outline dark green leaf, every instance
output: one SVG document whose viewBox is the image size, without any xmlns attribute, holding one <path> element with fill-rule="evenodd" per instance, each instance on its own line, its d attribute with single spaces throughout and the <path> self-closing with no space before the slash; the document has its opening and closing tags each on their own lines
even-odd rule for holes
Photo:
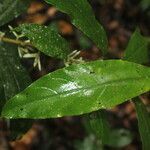
<svg viewBox="0 0 150 150">
<path fill-rule="evenodd" d="M 136 98 L 134 101 L 135 106 L 137 114 L 139 129 L 142 141 L 143 146 L 143 150 L 149 150 L 150 145 L 149 140 L 150 142 L 150 133 L 149 135 L 150 129 L 150 115 L 146 109 L 146 107 L 139 98 Z"/>
<path fill-rule="evenodd" d="M 113 147 L 122 147 L 127 145 L 131 143 L 133 138 L 131 137 L 133 137 L 129 131 L 124 129 L 111 129 L 111 128 L 107 119 L 106 111 L 104 110 L 99 110 L 99 111 L 91 113 L 88 118 L 89 118 L 86 123 L 89 124 L 91 132 L 92 131 L 94 132 L 97 137 L 101 140 L 103 145 L 107 145 Z"/>
<path fill-rule="evenodd" d="M 20 62 L 20 60 L 18 56 L 17 47 L 13 45 L 8 44 L 0 43 L 0 107 L 1 110 L 6 101 L 21 91 L 28 86 L 31 82 L 30 78 L 25 70 L 22 66 Z M 13 135 L 17 135 L 15 137 L 19 134 L 24 130 L 26 131 L 29 126 L 23 121 L 20 122 L 20 120 L 16 120 L 14 121 L 12 120 L 8 123 L 10 124 L 11 136 Z M 31 121 L 27 122 L 31 125 Z M 12 124 L 15 124 L 15 126 L 12 126 Z M 19 132 L 19 133 L 17 132 L 18 130 Z"/>
<path fill-rule="evenodd" d="M 126 50 L 125 53 L 125 54 L 123 59 L 126 60 L 137 63 L 143 64 L 148 62 L 149 61 L 148 48 L 148 42 L 140 33 L 138 29 L 137 29 L 132 36 L 130 40 Z"/>
<path fill-rule="evenodd" d="M 148 51 L 147 42 L 140 34 L 138 30 L 137 29 L 131 38 L 131 39 L 128 46 L 127 51 L 126 49 L 125 53 L 128 53 L 124 55 L 128 57 L 125 57 L 124 59 L 139 63 L 146 63 L 148 60 Z M 142 141 L 143 146 L 143 150 L 148 150 L 150 146 L 150 133 L 149 135 L 150 127 L 150 115 L 146 109 L 146 108 L 142 102 L 139 98 L 135 98 L 135 100 L 134 101 L 137 114 L 138 122 L 139 129 Z M 137 51 L 137 54 L 134 53 L 133 50 Z M 137 46 L 138 44 L 138 48 Z M 134 43 L 131 43 L 132 42 Z"/>
<path fill-rule="evenodd" d="M 27 10 L 28 7 L 30 2 L 32 1 L 30 0 L 1 0 L 0 3 L 0 26 L 1 26 L 7 23 L 17 17 L 22 13 Z"/>
<path fill-rule="evenodd" d="M 35 24 L 22 24 L 24 25 L 20 25 L 16 30 L 22 32 L 25 36 L 29 38 L 34 46 L 39 50 L 49 56 L 58 58 L 62 59 L 66 58 L 69 52 L 69 46 L 67 42 L 67 41 L 60 36 L 54 29 L 49 26 L 49 27 L 37 25 Z"/>
<path fill-rule="evenodd" d="M 129 99 L 137 96 L 141 94 L 150 90 L 150 69 L 141 65 L 124 61 L 118 60 L 111 60 L 107 61 L 95 61 L 83 64 L 75 65 L 70 66 L 66 68 L 58 70 L 45 76 L 38 80 L 22 92 L 10 100 L 5 106 L 2 113 L 2 116 L 8 118 L 47 118 L 67 116 L 74 115 L 79 115 L 90 112 L 95 111 L 99 109 L 106 108 L 110 108 L 116 105 L 124 102 Z"/>
<path fill-rule="evenodd" d="M 89 4 L 87 1 L 88 0 L 69 0 L 71 1 L 66 0 L 60 1 L 62 0 L 45 0 L 46 2 L 51 4 L 53 5 L 61 11 L 67 14 L 71 17 L 72 21 L 72 24 L 78 28 L 94 42 L 103 52 L 105 55 L 107 52 L 107 48 L 108 44 L 107 43 L 107 39 L 106 34 L 103 28 L 98 22 L 95 18 L 95 17 Z"/>
<path fill-rule="evenodd" d="M 101 139 L 103 144 L 106 144 L 108 140 L 109 136 L 109 134 L 111 131 L 110 127 L 107 120 L 107 116 L 105 110 L 100 110 L 96 112 L 94 112 L 88 115 L 88 119 L 87 122 L 89 125 L 91 129 L 91 132 L 92 130 L 94 134 L 95 133 L 98 138 Z"/>
</svg>

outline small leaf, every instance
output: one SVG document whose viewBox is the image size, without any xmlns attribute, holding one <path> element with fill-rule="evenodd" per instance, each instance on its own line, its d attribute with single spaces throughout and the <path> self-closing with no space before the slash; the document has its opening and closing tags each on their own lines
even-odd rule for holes
<svg viewBox="0 0 150 150">
<path fill-rule="evenodd" d="M 140 33 L 138 29 L 137 29 L 132 36 L 126 49 L 125 54 L 123 59 L 126 60 L 137 63 L 142 64 L 147 63 L 149 60 L 148 47 L 148 42 Z"/>
<path fill-rule="evenodd" d="M 93 135 L 92 134 L 90 135 L 86 137 L 84 137 L 86 138 L 82 141 L 77 140 L 79 141 L 75 141 L 75 149 L 78 150 L 103 150 L 102 146 L 101 141 L 97 140 L 97 138 Z"/>
<path fill-rule="evenodd" d="M 66 58 L 69 52 L 69 46 L 66 40 L 61 37 L 54 29 L 49 26 L 50 27 L 44 26 L 43 26 L 35 24 L 23 24 L 16 28 L 17 31 L 22 32 L 25 36 L 29 38 L 34 46 L 39 50 L 49 56 L 58 58 L 62 59 Z"/>
<path fill-rule="evenodd" d="M 108 61 L 95 61 L 83 64 L 75 65 L 70 66 L 63 69 L 58 70 L 45 76 L 38 80 L 22 92 L 11 99 L 5 106 L 2 113 L 2 116 L 8 118 L 49 118 L 67 116 L 75 115 L 79 115 L 95 111 L 101 109 L 106 108 L 110 108 L 124 102 L 129 99 L 137 96 L 141 94 L 150 90 L 150 69 L 147 67 L 133 63 L 128 62 L 119 60 L 110 60 Z"/>
<path fill-rule="evenodd" d="M 114 129 L 110 132 L 109 136 L 109 140 L 108 138 L 107 145 L 108 145 L 112 147 L 115 147 L 120 148 L 130 144 L 132 142 L 133 138 L 133 136 L 129 130 L 123 129 Z"/>
<path fill-rule="evenodd" d="M 88 0 L 62 0 L 64 1 L 58 0 L 44 0 L 48 3 L 53 5 L 61 11 L 67 14 L 71 17 L 72 21 L 72 24 L 82 31 L 85 35 L 86 35 L 102 50 L 103 54 L 106 54 L 107 52 L 107 45 L 108 47 L 107 37 L 104 29 L 98 22 L 95 18 L 94 14 L 91 7 L 87 1 Z"/>
<path fill-rule="evenodd" d="M 7 23 L 17 17 L 22 13 L 27 10 L 28 7 L 31 1 L 29 0 L 1 0 L 0 3 L 0 26 L 1 26 Z"/>
</svg>

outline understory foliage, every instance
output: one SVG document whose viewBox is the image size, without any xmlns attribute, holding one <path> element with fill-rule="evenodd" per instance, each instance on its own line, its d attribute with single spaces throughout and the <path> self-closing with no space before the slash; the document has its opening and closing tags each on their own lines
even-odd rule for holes
<svg viewBox="0 0 150 150">
<path fill-rule="evenodd" d="M 148 47 L 149 41 L 146 37 L 142 36 L 138 28 L 135 31 L 131 37 L 124 54 L 121 60 L 107 60 L 108 46 L 107 35 L 102 25 L 95 18 L 92 8 L 87 0 L 44 0 L 49 4 L 53 6 L 70 17 L 71 23 L 96 45 L 102 53 L 104 59 L 89 62 L 85 62 L 82 58 L 74 59 L 80 53 L 80 49 L 71 53 L 71 49 L 67 40 L 60 35 L 55 25 L 51 24 L 47 26 L 34 24 L 21 24 L 13 28 L 9 25 L 9 30 L 7 27 L 10 21 L 11 21 L 26 11 L 31 1 L 29 0 L 5 0 L 0 2 L 0 88 L 0 100 L 1 118 L 10 119 L 10 127 L 15 121 L 14 119 L 23 119 L 20 123 L 16 121 L 16 129 L 17 125 L 25 128 L 27 123 L 31 122 L 24 119 L 36 119 L 57 118 L 68 116 L 73 116 L 80 115 L 86 120 L 85 125 L 90 135 L 81 143 L 76 146 L 77 149 L 87 149 L 86 144 L 90 145 L 91 150 L 100 149 L 105 145 L 112 147 L 122 147 L 131 143 L 133 137 L 129 130 L 123 129 L 113 129 L 109 124 L 107 116 L 107 109 L 110 109 L 126 101 L 130 100 L 134 103 L 137 114 L 139 130 L 141 137 L 143 148 L 143 150 L 148 150 L 150 146 L 150 116 L 146 107 L 139 97 L 142 94 L 150 91 L 150 68 L 144 65 L 149 63 L 149 56 Z M 40 58 L 41 52 L 48 56 L 63 60 L 65 67 L 57 70 L 44 76 L 32 83 L 32 82 L 27 72 L 20 62 L 20 57 L 29 58 L 34 58 L 34 66 L 38 66 L 41 71 L 41 65 Z M 144 8 L 146 1 L 142 3 Z"/>
</svg>

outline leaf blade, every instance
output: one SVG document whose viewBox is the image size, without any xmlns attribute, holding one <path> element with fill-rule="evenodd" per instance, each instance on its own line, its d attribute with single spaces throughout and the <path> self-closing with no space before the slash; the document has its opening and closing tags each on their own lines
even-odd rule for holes
<svg viewBox="0 0 150 150">
<path fill-rule="evenodd" d="M 134 32 L 134 33 L 131 38 L 128 46 L 126 51 L 125 52 L 125 57 L 124 59 L 139 63 L 147 63 L 149 59 L 148 50 L 148 43 L 140 33 L 138 29 Z M 136 97 L 138 98 L 134 98 L 134 103 L 137 115 L 139 130 L 141 137 L 143 150 L 148 150 L 150 146 L 150 142 L 149 144 L 150 138 L 150 134 L 149 136 L 148 131 L 150 131 L 150 115 L 146 109 L 146 107 L 140 99 L 140 98 Z M 138 55 L 135 55 L 133 52 L 134 48 L 137 51 Z M 138 42 L 138 46 L 137 48 L 137 44 Z M 142 48 L 142 49 L 139 48 L 143 47 Z M 132 43 L 133 41 L 133 45 Z"/>
<path fill-rule="evenodd" d="M 4 0 L 6 1 L 1 1 L 0 4 L 0 26 L 2 26 L 15 18 L 19 16 L 22 12 L 26 11 L 31 1 L 29 0 Z"/>
<path fill-rule="evenodd" d="M 131 38 L 125 51 L 125 54 L 123 59 L 126 60 L 137 63 L 141 64 L 148 63 L 149 61 L 148 45 L 149 42 L 141 35 L 139 29 L 137 28 L 133 34 Z"/>
<path fill-rule="evenodd" d="M 94 42 L 102 51 L 104 55 L 107 53 L 108 43 L 106 34 L 104 29 L 98 22 L 95 18 L 94 13 L 93 13 L 91 8 L 87 0 L 70 0 L 68 3 L 68 0 L 62 0 L 64 1 L 56 0 L 44 0 L 48 3 L 53 5 L 61 11 L 67 14 L 71 17 L 72 21 L 72 24 L 78 28 Z"/>
<path fill-rule="evenodd" d="M 45 76 L 38 80 L 21 93 L 10 100 L 5 106 L 2 113 L 3 117 L 12 118 L 49 118 L 83 114 L 98 110 L 98 109 L 109 108 L 121 103 L 127 100 L 143 93 L 150 90 L 150 69 L 147 67 L 119 60 L 110 60 L 108 61 L 96 61 L 88 63 L 77 65 L 73 65 L 63 69 L 58 70 Z M 148 75 L 144 75 L 146 71 Z M 128 91 L 128 95 L 126 94 Z"/>
<path fill-rule="evenodd" d="M 30 39 L 33 45 L 39 50 L 49 56 L 58 58 L 62 59 L 66 58 L 69 52 L 69 46 L 67 42 L 55 31 L 50 26 L 48 27 L 35 24 L 23 24 L 16 28 L 16 31 L 21 32 Z"/>
</svg>

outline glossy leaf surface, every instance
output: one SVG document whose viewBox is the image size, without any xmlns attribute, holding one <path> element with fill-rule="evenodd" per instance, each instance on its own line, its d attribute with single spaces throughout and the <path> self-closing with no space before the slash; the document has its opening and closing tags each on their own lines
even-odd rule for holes
<svg viewBox="0 0 150 150">
<path fill-rule="evenodd" d="M 35 24 L 22 24 L 24 25 L 20 25 L 16 30 L 22 32 L 25 36 L 29 38 L 34 46 L 39 50 L 49 56 L 58 58 L 62 59 L 66 58 L 68 53 L 69 53 L 69 46 L 66 40 L 61 37 L 54 29 L 49 26 L 49 27 L 39 25 Z"/>
<path fill-rule="evenodd" d="M 1 0 L 0 3 L 0 26 L 1 26 L 7 23 L 17 17 L 22 13 L 27 10 L 28 7 L 30 2 L 32 1 L 28 0 Z"/>
<path fill-rule="evenodd" d="M 125 54 L 123 59 L 126 60 L 137 63 L 142 64 L 147 63 L 149 60 L 148 45 L 148 41 L 141 35 L 139 30 L 137 29 L 132 36 L 126 49 Z"/>
<path fill-rule="evenodd" d="M 107 52 L 107 39 L 106 34 L 103 28 L 98 22 L 95 18 L 94 14 L 92 11 L 91 7 L 87 1 L 88 0 L 62 0 L 44 0 L 48 3 L 53 5 L 59 10 L 69 15 L 72 21 L 72 24 L 78 28 L 79 29 L 93 41 L 103 52 L 103 54 L 106 54 Z"/>
<path fill-rule="evenodd" d="M 118 60 L 110 60 L 108 61 L 95 61 L 83 64 L 69 66 L 69 67 L 58 70 L 45 76 L 38 80 L 22 92 L 10 100 L 5 106 L 2 113 L 2 117 L 13 118 L 47 118 L 67 116 L 74 115 L 79 115 L 90 112 L 95 111 L 99 109 L 106 108 L 110 108 L 127 100 L 150 90 L 150 69 L 141 65 L 124 61 Z"/>
</svg>

